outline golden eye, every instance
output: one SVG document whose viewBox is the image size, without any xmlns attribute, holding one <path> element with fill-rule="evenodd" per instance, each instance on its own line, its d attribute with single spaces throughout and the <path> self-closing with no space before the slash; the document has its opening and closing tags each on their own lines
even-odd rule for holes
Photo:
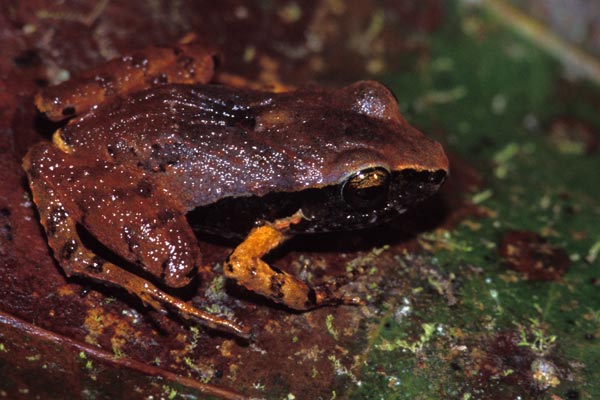
<svg viewBox="0 0 600 400">
<path fill-rule="evenodd" d="M 352 207 L 356 209 L 374 209 L 384 204 L 387 198 L 390 182 L 390 175 L 388 171 L 381 167 L 375 167 L 362 170 L 350 176 L 344 183 L 342 187 L 342 196 L 344 201 Z"/>
</svg>

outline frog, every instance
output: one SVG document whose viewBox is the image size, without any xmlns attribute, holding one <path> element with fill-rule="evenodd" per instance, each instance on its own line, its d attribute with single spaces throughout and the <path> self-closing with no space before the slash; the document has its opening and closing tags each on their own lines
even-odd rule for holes
<svg viewBox="0 0 600 400">
<path fill-rule="evenodd" d="M 401 114 L 397 99 L 383 84 L 365 79 L 336 89 L 312 86 L 276 91 L 219 82 L 218 55 L 209 45 L 180 44 L 170 47 L 154 47 L 113 60 L 74 79 L 42 90 L 35 99 L 36 107 L 53 121 L 68 119 L 48 140 L 33 145 L 23 159 L 23 165 L 50 249 L 67 277 L 77 276 L 121 288 L 161 313 L 174 312 L 215 329 L 249 339 L 250 328 L 235 321 L 203 310 L 171 293 L 169 289 L 189 286 L 204 268 L 195 229 L 240 240 L 221 268 L 226 278 L 245 288 L 293 310 L 303 311 L 329 305 L 362 304 L 362 299 L 342 293 L 334 282 L 316 287 L 264 261 L 263 257 L 295 235 L 362 229 L 390 221 L 437 192 L 448 176 L 450 165 L 441 145 L 410 125 Z M 198 226 L 190 227 L 188 213 L 194 213 Z"/>
</svg>

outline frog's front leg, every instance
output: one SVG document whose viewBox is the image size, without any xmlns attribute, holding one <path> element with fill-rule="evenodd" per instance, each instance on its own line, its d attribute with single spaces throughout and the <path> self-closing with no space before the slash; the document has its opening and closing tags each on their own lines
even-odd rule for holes
<svg viewBox="0 0 600 400">
<path fill-rule="evenodd" d="M 155 285 L 94 253 L 80 237 L 78 224 L 85 227 L 94 235 L 107 228 L 123 222 L 127 215 L 113 212 L 119 207 L 99 208 L 98 203 L 109 199 L 116 203 L 115 195 L 123 197 L 125 202 L 137 202 L 145 212 L 149 210 L 142 205 L 147 194 L 143 192 L 141 197 L 135 194 L 137 190 L 128 191 L 126 187 L 117 188 L 117 192 L 107 192 L 108 198 L 102 198 L 102 193 L 91 192 L 84 198 L 76 197 L 90 186 L 109 178 L 98 171 L 93 175 L 69 155 L 48 144 L 38 144 L 31 149 L 24 160 L 24 167 L 29 176 L 33 197 L 39 212 L 41 222 L 46 232 L 48 241 L 58 262 L 68 276 L 79 275 L 105 283 L 109 283 L 125 289 L 158 311 L 165 312 L 167 306 L 179 312 L 183 317 L 196 319 L 209 327 L 230 332 L 243 337 L 249 337 L 249 330 L 235 323 L 205 312 L 158 289 Z M 118 234 L 127 235 L 144 228 L 149 235 L 151 225 L 135 227 L 135 220 L 128 219 L 129 224 L 123 227 L 128 228 L 130 232 L 116 231 L 109 246 L 125 259 L 132 261 L 142 254 L 135 249 L 144 249 L 144 245 L 135 242 L 123 243 Z M 162 255 L 151 253 L 141 260 L 147 262 L 153 257 L 160 261 Z M 100 234 L 96 238 L 106 244 L 110 237 L 104 237 Z M 129 253 L 121 251 L 123 246 L 130 246 Z M 132 209 L 131 214 L 139 214 L 137 209 Z M 169 226 L 167 230 L 174 230 L 178 227 Z M 124 180 L 125 185 L 132 184 L 128 180 Z M 150 210 L 158 213 L 163 210 Z M 176 243 L 169 246 L 175 248 Z"/>
<path fill-rule="evenodd" d="M 287 233 L 291 225 L 299 222 L 302 216 L 300 211 L 290 217 L 282 219 L 254 228 L 242 243 L 238 245 L 226 262 L 224 272 L 227 277 L 233 279 L 239 284 L 250 290 L 265 296 L 276 302 L 281 303 L 293 309 L 300 310 L 306 310 L 330 304 L 362 304 L 360 298 L 341 296 L 337 295 L 330 286 L 313 288 L 302 281 L 285 272 L 272 267 L 261 259 L 265 255 L 288 239 Z"/>
</svg>

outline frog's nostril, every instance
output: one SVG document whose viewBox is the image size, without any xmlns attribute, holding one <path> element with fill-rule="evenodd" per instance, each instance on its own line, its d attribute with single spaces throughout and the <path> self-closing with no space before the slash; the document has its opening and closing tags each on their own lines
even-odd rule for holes
<svg viewBox="0 0 600 400">
<path fill-rule="evenodd" d="M 445 180 L 447 175 L 445 170 L 437 170 L 429 175 L 429 182 L 433 184 L 438 185 L 442 184 Z"/>
</svg>

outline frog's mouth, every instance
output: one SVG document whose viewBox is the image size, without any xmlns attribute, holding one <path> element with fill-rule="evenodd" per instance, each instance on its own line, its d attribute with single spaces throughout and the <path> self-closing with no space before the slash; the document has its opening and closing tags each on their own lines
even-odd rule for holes
<svg viewBox="0 0 600 400">
<path fill-rule="evenodd" d="M 262 196 L 229 197 L 210 205 L 200 207 L 188 214 L 189 223 L 196 229 L 223 237 L 243 237 L 256 225 L 268 221 L 272 221 L 292 215 L 300 209 L 304 218 L 297 224 L 291 226 L 292 233 L 316 233 L 332 231 L 342 231 L 360 229 L 385 223 L 403 213 L 413 205 L 429 197 L 437 191 L 446 179 L 446 170 L 418 171 L 411 169 L 389 173 L 389 181 L 385 186 L 385 192 L 381 194 L 381 189 L 362 184 L 358 186 L 363 192 L 348 194 L 348 180 L 339 184 L 293 192 L 275 192 Z M 377 198 L 372 201 L 368 199 L 371 195 Z M 376 170 L 375 175 L 381 172 Z"/>
</svg>

